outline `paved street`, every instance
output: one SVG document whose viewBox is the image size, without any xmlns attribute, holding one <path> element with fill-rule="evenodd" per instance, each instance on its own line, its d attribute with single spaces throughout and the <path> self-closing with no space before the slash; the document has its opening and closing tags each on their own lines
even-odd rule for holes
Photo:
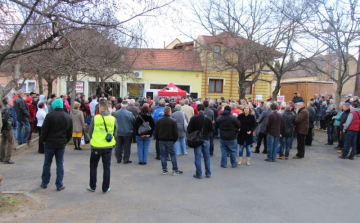
<svg viewBox="0 0 360 223">
<path fill-rule="evenodd" d="M 265 154 L 252 154 L 251 166 L 242 165 L 236 168 L 220 168 L 220 156 L 219 141 L 215 140 L 216 153 L 211 162 L 212 177 L 199 180 L 192 177 L 195 170 L 192 149 L 189 149 L 189 155 L 178 157 L 179 168 L 185 172 L 182 176 L 162 175 L 160 161 L 155 160 L 154 141 L 151 146 L 148 165 L 142 166 L 137 164 L 136 144 L 132 144 L 132 164 L 117 164 L 113 155 L 112 164 L 111 185 L 112 191 L 108 194 L 101 194 L 102 166 L 98 170 L 98 189 L 94 194 L 86 190 L 89 179 L 89 164 L 90 150 L 74 151 L 69 145 L 65 154 L 65 191 L 57 192 L 55 185 L 55 168 L 53 163 L 51 182 L 46 190 L 40 188 L 43 155 L 37 153 L 37 148 L 33 148 L 14 157 L 15 165 L 0 164 L 0 170 L 4 178 L 2 186 L 2 191 L 28 191 L 43 201 L 38 206 L 41 210 L 22 218 L 18 218 L 18 222 L 182 222 L 327 222 L 360 222 L 360 158 L 354 161 L 338 159 L 336 151 L 331 147 L 323 146 L 323 143 L 316 142 L 306 150 L 306 158 L 302 160 L 281 160 L 275 163 L 264 162 Z M 290 155 L 296 154 L 294 148 Z"/>
</svg>

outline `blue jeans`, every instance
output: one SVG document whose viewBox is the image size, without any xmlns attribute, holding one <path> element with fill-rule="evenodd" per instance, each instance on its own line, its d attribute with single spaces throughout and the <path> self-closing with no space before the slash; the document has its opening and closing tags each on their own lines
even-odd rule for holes
<svg viewBox="0 0 360 223">
<path fill-rule="evenodd" d="M 110 170 L 111 162 L 112 150 L 110 147 L 109 149 L 97 150 L 93 150 L 91 151 L 90 164 L 90 184 L 91 189 L 95 190 L 96 189 L 97 175 L 97 169 L 100 158 L 102 158 L 103 168 L 103 176 L 102 191 L 105 192 L 107 191 L 110 185 Z"/>
<path fill-rule="evenodd" d="M 185 141 L 185 137 L 179 137 L 177 141 L 175 143 L 175 147 L 176 155 L 183 154 L 187 154 L 186 144 Z"/>
<path fill-rule="evenodd" d="M 281 147 L 280 146 L 279 156 L 282 157 L 283 157 L 284 153 L 285 150 L 285 157 L 289 157 L 289 153 L 291 146 L 292 137 L 280 137 L 280 141 Z"/>
<path fill-rule="evenodd" d="M 18 134 L 17 138 L 18 142 L 18 145 L 20 145 L 27 142 L 29 137 L 30 131 L 30 126 L 29 122 L 25 122 L 21 121 L 19 122 L 18 123 L 18 130 L 17 128 Z M 23 126 L 25 128 L 24 132 L 22 135 L 22 130 Z"/>
<path fill-rule="evenodd" d="M 290 149 L 292 149 L 293 141 L 294 138 L 297 137 L 297 134 L 294 130 L 292 133 L 292 136 L 290 140 Z"/>
<path fill-rule="evenodd" d="M 237 141 L 236 139 L 232 140 L 224 140 L 220 139 L 220 147 L 222 156 L 221 161 L 221 167 L 227 168 L 227 157 L 228 151 L 230 154 L 230 160 L 232 167 L 236 167 L 237 165 L 236 159 L 237 153 Z"/>
<path fill-rule="evenodd" d="M 162 168 L 163 170 L 167 170 L 167 157 L 169 153 L 170 155 L 173 168 L 172 169 L 173 171 L 177 171 L 178 169 L 176 156 L 175 151 L 174 142 L 172 141 L 159 141 L 160 152 L 161 156 L 161 160 Z"/>
<path fill-rule="evenodd" d="M 51 167 L 53 158 L 55 155 L 56 163 L 56 182 L 55 182 L 57 189 L 61 188 L 63 185 L 64 169 L 63 165 L 65 148 L 61 149 L 52 149 L 47 147 L 49 146 L 45 145 L 44 146 L 44 152 L 45 156 L 43 168 L 42 179 L 42 185 L 46 186 L 50 181 L 51 173 Z"/>
<path fill-rule="evenodd" d="M 276 160 L 276 150 L 279 142 L 279 138 L 281 137 L 276 137 L 269 134 L 267 134 L 267 147 L 268 151 L 267 156 L 268 159 L 273 161 L 274 163 Z"/>
<path fill-rule="evenodd" d="M 243 157 L 244 146 L 246 149 L 246 157 L 251 157 L 251 147 L 250 145 L 246 145 L 246 140 L 243 145 L 238 144 L 240 145 L 239 153 L 239 157 Z"/>
<path fill-rule="evenodd" d="M 354 158 L 355 155 L 357 150 L 357 137 L 359 132 L 357 131 L 346 131 L 345 134 L 345 139 L 343 152 L 342 156 L 346 158 L 349 152 L 351 146 L 352 148 L 349 158 Z"/>
<path fill-rule="evenodd" d="M 328 143 L 329 145 L 333 145 L 334 137 L 334 126 L 330 124 L 327 126 Z"/>
<path fill-rule="evenodd" d="M 14 129 L 14 139 L 17 140 L 18 132 L 18 130 L 16 129 Z M 17 126 L 19 126 L 19 124 L 17 121 Z"/>
<path fill-rule="evenodd" d="M 136 136 L 137 148 L 138 152 L 138 156 L 139 162 L 147 162 L 150 145 L 151 141 L 151 137 L 144 137 Z"/>
<path fill-rule="evenodd" d="M 257 134 L 258 126 L 254 129 L 253 133 L 254 132 L 253 138 L 253 142 L 257 142 Z"/>
<path fill-rule="evenodd" d="M 207 176 L 211 176 L 210 165 L 210 143 L 208 140 L 204 140 L 204 144 L 196 148 L 194 148 L 194 151 L 195 161 L 194 161 L 196 169 L 196 175 L 200 177 L 202 176 L 201 161 L 201 154 L 203 154 L 205 167 L 205 175 Z"/>
</svg>

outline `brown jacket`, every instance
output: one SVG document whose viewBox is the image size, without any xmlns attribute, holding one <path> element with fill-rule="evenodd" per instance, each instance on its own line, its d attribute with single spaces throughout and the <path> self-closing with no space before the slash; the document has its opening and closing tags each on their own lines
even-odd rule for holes
<svg viewBox="0 0 360 223">
<path fill-rule="evenodd" d="M 306 108 L 301 108 L 298 113 L 295 120 L 295 131 L 299 134 L 305 134 L 305 136 L 308 132 L 309 124 L 309 114 Z"/>
</svg>

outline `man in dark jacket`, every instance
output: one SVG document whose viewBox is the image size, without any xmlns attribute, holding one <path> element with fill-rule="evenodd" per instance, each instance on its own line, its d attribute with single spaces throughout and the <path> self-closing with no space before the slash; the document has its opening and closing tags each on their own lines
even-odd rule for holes
<svg viewBox="0 0 360 223">
<path fill-rule="evenodd" d="M 270 108 L 271 102 L 268 102 L 266 105 L 266 110 L 262 111 L 262 112 L 258 120 L 259 127 L 259 132 L 257 140 L 257 145 L 255 149 L 254 153 L 259 153 L 262 140 L 264 139 L 264 149 L 262 152 L 262 153 L 267 154 L 267 142 L 265 128 L 267 120 L 268 115 L 271 114 Z"/>
<path fill-rule="evenodd" d="M 336 105 L 332 104 L 329 106 L 330 110 L 326 113 L 325 120 L 326 124 L 327 122 L 327 131 L 328 139 L 326 144 L 324 145 L 333 145 L 334 137 L 334 127 L 333 125 L 334 121 L 333 116 L 334 118 L 337 114 L 336 109 L 335 111 L 335 106 Z"/>
<path fill-rule="evenodd" d="M 25 95 L 22 89 L 18 90 L 18 95 L 14 103 L 14 108 L 16 112 L 17 116 L 18 126 L 18 136 L 17 134 L 18 145 L 20 145 L 27 142 L 30 132 L 30 125 L 29 121 L 30 115 L 29 109 L 24 99 Z M 24 133 L 22 133 L 23 126 L 25 129 Z"/>
<path fill-rule="evenodd" d="M 292 138 L 293 127 L 295 123 L 295 115 L 292 111 L 291 113 L 291 106 L 286 104 L 285 111 L 283 114 L 282 129 L 280 140 L 281 144 L 281 145 L 279 153 L 279 157 L 281 160 L 284 154 L 284 149 L 285 151 L 285 159 L 288 159 L 291 146 Z"/>
<path fill-rule="evenodd" d="M 159 142 L 160 151 L 161 157 L 161 162 L 164 176 L 168 172 L 167 165 L 167 154 L 170 154 L 172 165 L 173 166 L 172 171 L 173 169 L 172 175 L 178 175 L 184 173 L 178 169 L 176 156 L 174 144 L 178 139 L 178 130 L 176 121 L 170 117 L 171 113 L 171 108 L 167 106 L 164 109 L 164 116 L 156 121 L 155 130 L 155 137 Z"/>
<path fill-rule="evenodd" d="M 217 117 L 216 123 L 216 127 L 220 129 L 220 147 L 222 156 L 221 161 L 221 167 L 226 168 L 227 166 L 227 157 L 228 151 L 230 154 L 230 158 L 231 164 L 233 168 L 237 166 L 236 155 L 237 157 L 237 133 L 240 127 L 239 123 L 236 117 L 232 115 L 231 114 L 231 110 L 230 106 L 225 106 L 224 110 L 218 118 Z"/>
<path fill-rule="evenodd" d="M 282 121 L 283 119 L 282 114 L 277 111 L 278 104 L 272 103 L 270 106 L 271 112 L 272 113 L 268 115 L 266 124 L 265 131 L 267 135 L 267 144 L 268 150 L 267 157 L 264 161 L 271 162 L 276 162 L 276 149 L 279 143 L 280 136 L 282 128 Z"/>
<path fill-rule="evenodd" d="M 309 127 L 305 142 L 305 143 L 307 146 L 311 146 L 312 144 L 312 139 L 313 137 L 312 132 L 314 127 L 316 116 L 316 111 L 313 105 L 314 105 L 314 101 L 309 101 L 308 104 L 308 108 L 307 108 L 309 115 Z"/>
<path fill-rule="evenodd" d="M 297 134 L 297 147 L 298 153 L 292 158 L 296 159 L 300 159 L 304 158 L 305 152 L 305 138 L 308 132 L 309 124 L 309 115 L 307 109 L 305 109 L 305 105 L 303 101 L 297 104 L 299 110 L 297 116 L 295 120 L 295 130 Z"/>
<path fill-rule="evenodd" d="M 325 119 L 327 107 L 326 101 L 323 101 L 321 105 L 319 113 L 320 121 L 320 129 L 325 130 L 326 130 L 326 126 Z"/>
<path fill-rule="evenodd" d="M 210 136 L 214 131 L 212 121 L 209 117 L 209 116 L 204 114 L 204 105 L 198 103 L 197 108 L 197 109 L 199 113 L 191 118 L 188 126 L 187 131 L 189 134 L 197 130 L 202 131 L 204 140 L 204 143 L 198 147 L 194 149 L 195 162 L 196 172 L 193 176 L 195 178 L 200 179 L 202 178 L 201 161 L 201 154 L 202 154 L 204 158 L 205 170 L 205 174 L 207 178 L 211 178 L 210 163 Z M 207 100 L 203 103 L 208 105 Z"/>
<path fill-rule="evenodd" d="M 205 109 L 204 114 L 208 117 L 209 117 L 212 122 L 213 125 L 215 125 L 216 120 L 215 113 L 217 114 L 217 112 L 214 112 L 211 108 L 213 108 L 208 101 L 204 101 L 203 106 L 204 104 Z M 210 152 L 210 156 L 212 157 L 214 153 L 214 133 L 216 131 L 214 131 L 210 133 L 209 134 Z"/>
<path fill-rule="evenodd" d="M 14 121 L 10 107 L 12 103 L 12 98 L 8 97 L 5 97 L 2 102 L 4 106 L 1 110 L 2 124 L 3 124 L 1 128 L 1 139 L 0 158 L 0 162 L 3 162 L 9 164 L 14 164 L 15 162 L 11 160 L 12 156 L 12 152 L 14 148 L 15 141 L 13 128 L 15 127 Z"/>
<path fill-rule="evenodd" d="M 350 112 L 350 104 L 348 103 L 344 103 L 342 108 L 343 110 L 343 114 L 341 116 L 339 127 L 339 131 L 340 135 L 338 140 L 339 142 L 339 143 L 338 147 L 335 147 L 335 149 L 339 149 L 339 151 L 337 152 L 341 153 L 344 146 L 344 144 L 345 136 L 343 131 L 344 127 L 345 124 L 348 116 Z"/>
<path fill-rule="evenodd" d="M 50 180 L 51 166 L 53 158 L 55 155 L 57 168 L 56 176 L 56 183 L 57 191 L 63 190 L 65 188 L 63 184 L 64 170 L 63 164 L 64 160 L 64 154 L 66 145 L 72 137 L 72 133 L 73 127 L 71 118 L 68 114 L 64 112 L 63 107 L 63 99 L 56 99 L 52 104 L 53 112 L 47 114 L 42 126 L 42 132 L 41 136 L 44 144 L 45 159 L 43 167 L 42 179 L 41 188 L 46 189 Z"/>
</svg>

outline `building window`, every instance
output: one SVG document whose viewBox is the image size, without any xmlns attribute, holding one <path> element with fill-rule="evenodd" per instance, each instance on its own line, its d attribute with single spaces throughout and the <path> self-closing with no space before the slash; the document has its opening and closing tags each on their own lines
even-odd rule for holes
<svg viewBox="0 0 360 223">
<path fill-rule="evenodd" d="M 246 88 L 245 93 L 246 94 L 252 94 L 252 85 L 251 81 L 246 81 L 247 84 L 251 84 Z"/>
<path fill-rule="evenodd" d="M 150 84 L 150 89 L 162 89 L 166 87 L 168 85 L 164 84 L 166 85 L 162 84 Z"/>
<path fill-rule="evenodd" d="M 222 93 L 223 91 L 223 79 L 209 79 L 209 93 Z"/>
<path fill-rule="evenodd" d="M 28 93 L 32 92 L 36 92 L 36 81 L 26 80 L 23 84 L 22 82 L 24 81 L 20 80 L 18 83 L 18 87 L 23 90 L 23 91 Z"/>
<path fill-rule="evenodd" d="M 213 48 L 213 59 L 219 59 L 220 55 L 220 53 L 221 49 L 219 45 L 214 45 Z"/>
</svg>

